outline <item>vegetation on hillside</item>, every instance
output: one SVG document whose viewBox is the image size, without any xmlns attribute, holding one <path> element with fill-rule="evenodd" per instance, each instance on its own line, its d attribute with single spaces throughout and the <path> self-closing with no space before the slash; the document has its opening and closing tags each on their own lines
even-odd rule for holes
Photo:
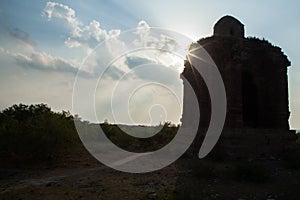
<svg viewBox="0 0 300 200">
<path fill-rule="evenodd" d="M 114 125 L 105 123 L 101 124 L 101 127 L 105 133 L 108 138 L 115 144 L 124 149 L 128 151 L 135 152 L 148 152 L 157 150 L 163 147 L 171 141 L 177 133 L 179 126 L 174 125 L 167 121 L 164 125 L 154 126 L 131 126 L 131 131 L 135 131 L 146 132 L 149 130 L 157 130 L 157 132 L 154 136 L 145 138 L 137 138 L 125 133 L 118 125 Z"/>
<path fill-rule="evenodd" d="M 31 160 L 32 161 L 52 160 L 62 156 L 71 155 L 80 151 L 85 151 L 77 133 L 74 122 L 74 118 L 70 113 L 65 111 L 59 112 L 54 112 L 45 104 L 28 105 L 21 104 L 14 105 L 0 112 L 0 159 L 18 160 L 20 162 Z M 108 138 L 115 144 L 124 149 L 135 152 L 144 152 L 158 149 L 164 146 L 173 139 L 177 132 L 178 127 L 168 122 L 161 126 L 159 133 L 149 138 L 136 138 L 125 133 L 120 129 L 118 125 L 112 124 L 105 122 L 101 124 L 91 124 L 87 121 L 83 121 L 76 115 L 75 120 L 86 127 L 86 135 L 95 130 L 95 126 L 101 126 Z M 141 127 L 146 130 L 154 127 Z"/>
<path fill-rule="evenodd" d="M 75 133 L 73 118 L 69 112 L 53 112 L 46 104 L 28 105 L 21 104 L 17 105 L 14 105 L 0 112 L 0 157 L 6 157 L 22 159 L 28 159 L 43 160 L 52 158 L 61 153 L 71 150 L 69 148 L 79 144 L 77 135 Z"/>
</svg>

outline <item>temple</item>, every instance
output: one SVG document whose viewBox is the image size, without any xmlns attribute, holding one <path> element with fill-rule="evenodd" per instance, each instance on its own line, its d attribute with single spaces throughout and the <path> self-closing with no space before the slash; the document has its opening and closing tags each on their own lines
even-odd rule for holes
<svg viewBox="0 0 300 200">
<path fill-rule="evenodd" d="M 213 36 L 201 39 L 197 42 L 209 53 L 219 70 L 223 80 L 225 88 L 227 100 L 227 111 L 224 129 L 220 143 L 224 143 L 228 146 L 238 148 L 236 145 L 230 145 L 233 141 L 226 141 L 226 137 L 234 140 L 240 138 L 238 143 L 242 144 L 244 140 L 249 140 L 245 147 L 251 147 L 250 143 L 253 142 L 253 146 L 267 144 L 271 146 L 266 152 L 272 151 L 280 146 L 282 151 L 282 144 L 287 140 L 291 140 L 294 136 L 289 129 L 289 115 L 288 86 L 287 69 L 291 64 L 287 57 L 279 47 L 273 45 L 264 39 L 260 39 L 253 37 L 245 37 L 244 25 L 238 20 L 231 16 L 224 16 L 214 25 Z M 199 105 L 201 118 L 199 124 L 199 129 L 205 130 L 210 121 L 210 99 L 207 87 L 199 73 L 193 71 L 191 63 L 187 61 L 182 75 L 192 86 L 197 96 Z M 183 106 L 183 117 L 188 114 Z"/>
</svg>

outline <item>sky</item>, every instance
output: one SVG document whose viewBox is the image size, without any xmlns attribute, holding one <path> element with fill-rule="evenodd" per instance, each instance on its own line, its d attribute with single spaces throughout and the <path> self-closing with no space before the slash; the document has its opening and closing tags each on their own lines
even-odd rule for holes
<svg viewBox="0 0 300 200">
<path fill-rule="evenodd" d="M 289 82 L 289 95 L 291 116 L 290 121 L 291 128 L 300 130 L 300 91 L 298 87 L 300 83 L 300 59 L 298 55 L 300 28 L 300 1 L 295 0 L 287 1 L 270 0 L 262 1 L 239 1 L 235 0 L 221 1 L 210 1 L 192 0 L 188 1 L 170 0 L 158 1 L 160 0 L 145 1 L 129 0 L 125 1 L 107 0 L 50 1 L 38 0 L 19 1 L 15 0 L 1 0 L 0 8 L 0 110 L 17 103 L 46 103 L 56 111 L 69 110 L 89 119 L 89 115 L 96 115 L 99 121 L 106 119 L 111 122 L 129 123 L 129 119 L 135 123 L 154 124 L 165 121 L 179 122 L 181 114 L 182 96 L 183 87 L 179 78 L 179 73 L 182 69 L 182 59 L 170 53 L 157 50 L 136 51 L 120 56 L 121 50 L 128 48 L 128 44 L 123 44 L 120 38 L 135 36 L 137 45 L 151 41 L 157 45 L 165 45 L 169 47 L 177 43 L 161 34 L 158 39 L 149 38 L 146 32 L 151 27 L 157 27 L 177 32 L 193 40 L 211 36 L 214 24 L 224 15 L 232 15 L 241 21 L 245 26 L 246 36 L 254 36 L 266 39 L 275 45 L 280 47 L 292 63 L 288 70 Z M 93 94 L 95 99 L 93 112 L 82 113 L 88 101 L 79 93 L 74 92 L 74 86 L 79 83 L 87 88 L 96 81 L 97 85 Z M 106 72 L 98 58 L 115 58 Z M 74 97 L 81 98 L 78 104 L 80 109 L 74 109 Z M 146 84 L 150 82 L 157 81 L 163 84 Z M 96 77 L 100 72 L 105 74 L 102 78 Z M 92 61 L 96 61 L 97 68 L 92 67 Z M 132 88 L 132 84 L 143 86 Z M 128 90 L 131 96 L 124 95 Z M 123 105 L 130 110 L 121 108 Z"/>
</svg>

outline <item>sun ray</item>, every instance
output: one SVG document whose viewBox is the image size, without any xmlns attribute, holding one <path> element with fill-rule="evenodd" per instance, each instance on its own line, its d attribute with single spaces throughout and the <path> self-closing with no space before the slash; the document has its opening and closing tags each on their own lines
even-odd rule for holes
<svg viewBox="0 0 300 200">
<path fill-rule="evenodd" d="M 202 61 L 206 62 L 205 59 L 204 59 L 197 55 L 190 53 L 189 52 L 189 56 L 196 58 Z"/>
<path fill-rule="evenodd" d="M 195 51 L 203 48 L 203 46 L 202 46 L 197 43 L 198 45 L 197 44 L 198 47 L 190 49 L 189 52 L 194 52 Z M 191 46 L 192 46 L 192 45 L 191 44 Z"/>
</svg>

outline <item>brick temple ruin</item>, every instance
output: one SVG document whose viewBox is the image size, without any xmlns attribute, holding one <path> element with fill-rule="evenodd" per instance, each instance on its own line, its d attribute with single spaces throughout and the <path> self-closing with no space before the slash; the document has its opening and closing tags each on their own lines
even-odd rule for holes
<svg viewBox="0 0 300 200">
<path fill-rule="evenodd" d="M 279 154 L 292 143 L 295 141 L 295 134 L 289 128 L 289 118 L 290 114 L 288 96 L 288 84 L 287 69 L 291 64 L 287 57 L 279 47 L 273 45 L 264 39 L 260 39 L 253 37 L 245 37 L 244 25 L 238 20 L 230 16 L 223 16 L 214 26 L 214 31 L 213 36 L 201 39 L 198 42 L 209 54 L 217 66 L 224 82 L 227 100 L 227 110 L 225 123 L 223 132 L 217 146 L 229 154 L 241 156 L 266 156 L 275 154 Z M 207 87 L 199 73 L 193 71 L 191 64 L 187 61 L 182 75 L 192 86 L 197 96 L 201 118 L 199 124 L 198 143 L 200 138 L 204 137 L 204 132 L 210 121 L 210 99 Z M 188 114 L 183 106 L 183 117 Z"/>
</svg>

